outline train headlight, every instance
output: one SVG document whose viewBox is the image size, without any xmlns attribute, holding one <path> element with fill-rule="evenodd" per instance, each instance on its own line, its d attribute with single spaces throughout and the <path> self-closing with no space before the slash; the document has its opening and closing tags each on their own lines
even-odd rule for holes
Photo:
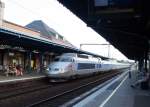
<svg viewBox="0 0 150 107">
<path fill-rule="evenodd" d="M 51 68 L 47 68 L 46 71 L 51 71 Z"/>
<path fill-rule="evenodd" d="M 46 71 L 49 71 L 49 68 L 47 68 Z"/>
</svg>

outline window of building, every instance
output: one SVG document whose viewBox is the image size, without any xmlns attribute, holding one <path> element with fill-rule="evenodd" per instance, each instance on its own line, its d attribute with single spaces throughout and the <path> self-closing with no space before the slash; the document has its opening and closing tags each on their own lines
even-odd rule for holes
<svg viewBox="0 0 150 107">
<path fill-rule="evenodd" d="M 58 38 L 62 40 L 63 40 L 63 36 L 59 35 L 58 34 Z"/>
</svg>

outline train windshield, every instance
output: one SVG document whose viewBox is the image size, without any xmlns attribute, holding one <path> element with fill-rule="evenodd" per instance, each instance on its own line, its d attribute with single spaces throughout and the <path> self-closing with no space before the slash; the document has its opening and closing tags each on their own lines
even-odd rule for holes
<svg viewBox="0 0 150 107">
<path fill-rule="evenodd" d="M 72 59 L 70 58 L 62 58 L 58 61 L 65 62 L 72 62 Z"/>
<path fill-rule="evenodd" d="M 61 58 L 57 57 L 53 60 L 56 62 L 60 60 L 60 59 Z"/>
<path fill-rule="evenodd" d="M 60 58 L 60 56 L 58 59 L 58 57 L 54 59 L 55 62 L 59 62 L 57 61 L 62 62 L 73 62 L 73 59 L 68 57 L 64 57 Z"/>
</svg>

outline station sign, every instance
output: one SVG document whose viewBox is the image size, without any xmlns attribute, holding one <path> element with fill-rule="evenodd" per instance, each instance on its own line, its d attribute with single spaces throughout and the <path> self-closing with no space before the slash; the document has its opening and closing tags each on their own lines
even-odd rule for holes
<svg viewBox="0 0 150 107">
<path fill-rule="evenodd" d="M 9 51 L 9 56 L 14 56 L 14 53 L 10 52 Z"/>
<path fill-rule="evenodd" d="M 135 0 L 94 0 L 94 3 L 95 7 L 108 6 L 117 6 L 118 7 L 127 6 L 127 7 L 133 4 Z"/>
<path fill-rule="evenodd" d="M 95 0 L 94 4 L 96 7 L 99 6 L 108 6 L 108 1 L 110 0 Z"/>
<path fill-rule="evenodd" d="M 88 14 L 91 18 L 94 14 L 94 16 L 97 15 L 101 17 L 101 15 L 106 15 L 110 13 L 110 14 L 117 13 L 122 13 L 120 12 L 124 13 L 128 13 L 128 12 L 132 13 L 134 10 L 135 4 L 135 0 L 89 0 L 88 4 L 89 4 L 88 10 Z"/>
</svg>

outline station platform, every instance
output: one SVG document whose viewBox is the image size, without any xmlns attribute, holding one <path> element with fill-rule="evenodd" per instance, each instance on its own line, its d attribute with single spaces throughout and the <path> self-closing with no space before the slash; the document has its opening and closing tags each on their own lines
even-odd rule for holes
<svg viewBox="0 0 150 107">
<path fill-rule="evenodd" d="M 12 76 L 14 75 L 10 76 L 0 75 L 0 86 L 2 84 L 16 82 L 20 82 L 28 80 L 31 80 L 45 78 L 46 76 L 44 74 L 40 73 L 28 73 L 30 74 L 25 74 L 22 76 Z"/>
<path fill-rule="evenodd" d="M 85 98 L 78 103 L 73 106 L 76 107 L 150 107 L 150 89 L 148 90 L 143 90 L 139 87 L 133 88 L 131 86 L 139 77 L 137 79 L 137 71 L 132 71 L 131 74 L 132 77 L 130 79 L 127 71 L 127 73 L 120 76 L 113 80 L 108 84 L 102 88 L 101 88 L 97 91 Z"/>
</svg>

